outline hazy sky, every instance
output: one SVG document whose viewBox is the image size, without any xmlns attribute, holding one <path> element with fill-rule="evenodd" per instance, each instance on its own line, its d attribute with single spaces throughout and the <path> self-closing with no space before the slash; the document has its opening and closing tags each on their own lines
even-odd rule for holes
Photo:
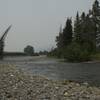
<svg viewBox="0 0 100 100">
<path fill-rule="evenodd" d="M 30 45 L 34 46 L 35 50 L 35 51 L 44 50 L 50 50 L 50 48 L 55 47 L 55 38 L 57 35 L 58 34 L 60 25 L 64 26 L 66 21 L 67 17 L 74 17 L 76 16 L 76 12 L 79 11 L 81 13 L 82 11 L 89 12 L 87 11 L 91 8 L 94 1 L 95 0 L 0 0 L 0 36 L 11 23 L 12 25 L 12 27 L 7 36 L 5 46 L 5 50 L 8 51 L 23 51 L 23 49 L 26 45 Z"/>
</svg>

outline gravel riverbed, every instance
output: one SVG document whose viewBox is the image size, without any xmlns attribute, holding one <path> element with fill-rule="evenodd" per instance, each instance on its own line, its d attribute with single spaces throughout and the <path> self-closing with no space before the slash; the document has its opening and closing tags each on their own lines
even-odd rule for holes
<svg viewBox="0 0 100 100">
<path fill-rule="evenodd" d="M 34 76 L 22 71 L 16 67 L 17 66 L 6 64 L 8 65 L 1 64 L 0 67 L 0 100 L 100 100 L 100 87 L 92 86 L 91 86 L 87 83 L 82 83 L 67 81 L 58 81 L 50 80 L 45 77 L 41 76 Z"/>
</svg>

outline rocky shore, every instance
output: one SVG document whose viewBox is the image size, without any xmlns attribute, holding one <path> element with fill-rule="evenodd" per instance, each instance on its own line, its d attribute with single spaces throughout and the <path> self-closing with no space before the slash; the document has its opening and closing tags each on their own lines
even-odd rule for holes
<svg viewBox="0 0 100 100">
<path fill-rule="evenodd" d="M 84 83 L 80 84 L 75 82 L 65 81 L 60 82 L 56 81 L 53 81 L 41 76 L 33 76 L 23 72 L 19 69 L 17 69 L 14 65 L 10 65 L 6 64 L 8 65 L 0 65 L 0 100 L 100 100 L 100 87 L 91 86 L 87 83 Z"/>
</svg>

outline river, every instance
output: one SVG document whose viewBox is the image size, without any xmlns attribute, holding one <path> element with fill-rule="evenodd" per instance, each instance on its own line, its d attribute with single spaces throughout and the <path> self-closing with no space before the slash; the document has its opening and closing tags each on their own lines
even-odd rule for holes
<svg viewBox="0 0 100 100">
<path fill-rule="evenodd" d="M 100 83 L 100 63 L 98 62 L 93 62 L 77 63 L 69 63 L 61 62 L 59 59 L 49 58 L 45 56 L 40 56 L 36 57 L 7 57 L 2 61 L 0 61 L 0 63 L 8 63 L 16 65 L 17 67 L 34 75 L 40 75 L 45 76 L 50 79 L 57 80 L 69 80 L 83 82 L 87 82 L 93 84 L 99 85 Z"/>
</svg>

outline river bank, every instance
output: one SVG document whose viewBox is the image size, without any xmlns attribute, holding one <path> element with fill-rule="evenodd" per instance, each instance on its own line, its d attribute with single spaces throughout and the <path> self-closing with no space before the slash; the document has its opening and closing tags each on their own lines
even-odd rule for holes
<svg viewBox="0 0 100 100">
<path fill-rule="evenodd" d="M 75 82 L 67 81 L 58 81 L 50 80 L 45 77 L 39 76 L 33 76 L 25 72 L 25 73 L 13 65 L 2 65 L 4 64 L 0 65 L 0 100 L 100 100 L 100 87 L 90 86 L 89 84 L 85 83 L 80 84 Z"/>
</svg>

